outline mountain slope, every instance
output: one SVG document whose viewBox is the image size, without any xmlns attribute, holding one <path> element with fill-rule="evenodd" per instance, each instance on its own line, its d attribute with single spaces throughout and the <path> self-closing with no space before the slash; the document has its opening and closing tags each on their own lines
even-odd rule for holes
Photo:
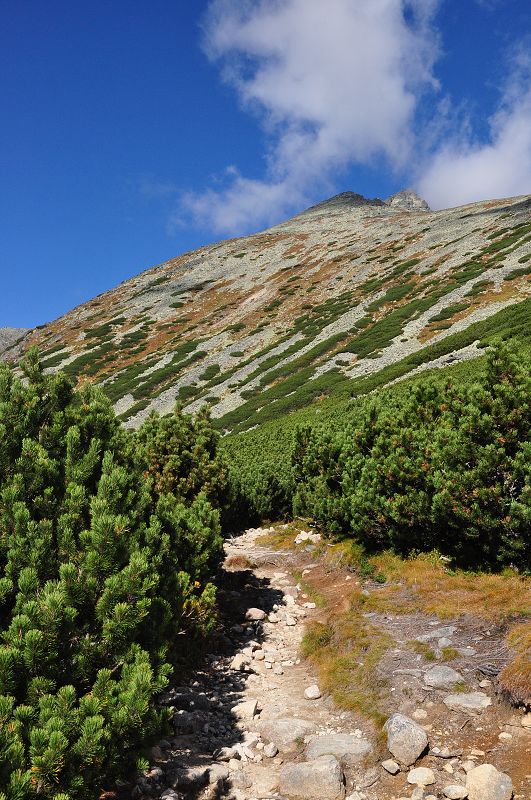
<svg viewBox="0 0 531 800">
<path fill-rule="evenodd" d="M 384 202 L 346 192 L 264 232 L 207 246 L 148 270 L 30 334 L 25 343 L 38 343 L 48 369 L 64 368 L 80 379 L 101 382 L 127 424 L 136 427 L 152 408 L 168 413 L 178 397 L 192 412 L 208 402 L 221 427 L 251 427 L 266 416 L 305 405 L 342 387 L 349 391 L 377 374 L 384 375 L 399 362 L 410 359 L 409 370 L 451 353 L 459 360 L 475 357 L 480 351 L 473 342 L 489 333 L 491 319 L 497 332 L 525 330 L 530 292 L 531 230 L 531 196 L 489 201 L 432 213 L 413 192 L 405 191 Z"/>
</svg>

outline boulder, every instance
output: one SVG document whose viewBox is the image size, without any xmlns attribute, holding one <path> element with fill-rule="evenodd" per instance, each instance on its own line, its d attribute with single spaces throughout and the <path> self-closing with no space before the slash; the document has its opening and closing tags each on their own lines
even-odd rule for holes
<svg viewBox="0 0 531 800">
<path fill-rule="evenodd" d="M 280 751 L 285 752 L 297 749 L 298 742 L 304 739 L 304 737 L 314 732 L 315 728 L 314 723 L 304 720 L 296 718 L 285 718 L 287 719 L 267 720 L 260 721 L 257 726 L 257 730 L 263 739 L 267 742 L 274 742 Z"/>
<path fill-rule="evenodd" d="M 402 714 L 395 714 L 385 722 L 384 729 L 387 733 L 387 745 L 390 752 L 397 760 L 406 766 L 412 765 L 428 747 L 428 738 L 426 732 L 413 720 Z"/>
<path fill-rule="evenodd" d="M 325 755 L 332 755 L 345 765 L 360 763 L 372 750 L 372 745 L 366 739 L 360 738 L 350 734 L 332 734 L 321 736 L 312 736 L 306 750 L 306 755 L 307 759 L 312 760 Z"/>
<path fill-rule="evenodd" d="M 500 772 L 491 764 L 483 764 L 472 769 L 468 772 L 466 780 L 466 786 L 469 800 L 510 800 L 513 795 L 513 787 L 511 779 L 507 774 Z"/>
<path fill-rule="evenodd" d="M 452 710 L 457 711 L 461 711 L 465 713 L 480 713 L 492 704 L 490 697 L 483 692 L 473 692 L 471 693 L 459 693 L 447 695 L 443 700 L 445 705 Z"/>
<path fill-rule="evenodd" d="M 442 665 L 436 665 L 426 672 L 424 676 L 424 682 L 425 684 L 434 688 L 445 689 L 451 688 L 457 683 L 463 683 L 464 681 L 462 675 L 450 667 Z"/>
<path fill-rule="evenodd" d="M 298 800 L 343 800 L 345 796 L 344 776 L 339 763 L 333 756 L 324 756 L 311 762 L 303 763 L 291 763 L 282 768 L 279 778 L 279 788 L 280 794 Z"/>
</svg>

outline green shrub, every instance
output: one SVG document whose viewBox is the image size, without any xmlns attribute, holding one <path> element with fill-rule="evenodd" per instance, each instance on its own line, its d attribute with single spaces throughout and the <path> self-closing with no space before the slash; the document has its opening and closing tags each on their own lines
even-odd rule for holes
<svg viewBox="0 0 531 800">
<path fill-rule="evenodd" d="M 44 376 L 34 350 L 23 361 L 24 383 L 5 365 L 0 366 L 0 791 L 1 800 L 88 800 L 113 787 L 115 779 L 131 768 L 140 748 L 164 725 L 165 717 L 153 701 L 167 683 L 171 668 L 186 659 L 192 642 L 212 627 L 215 592 L 209 580 L 221 554 L 218 514 L 206 500 L 216 482 L 215 434 L 209 433 L 207 420 L 194 421 L 178 414 L 165 423 L 172 430 L 172 464 L 158 434 L 163 424 L 153 420 L 136 436 L 121 428 L 105 395 L 86 384 L 78 392 L 64 373 Z M 180 457 L 183 465 L 192 457 L 201 467 L 182 484 L 175 460 Z"/>
</svg>

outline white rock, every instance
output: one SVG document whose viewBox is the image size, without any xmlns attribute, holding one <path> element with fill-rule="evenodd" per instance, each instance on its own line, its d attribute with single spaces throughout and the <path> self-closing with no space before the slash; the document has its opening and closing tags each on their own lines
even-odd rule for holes
<svg viewBox="0 0 531 800">
<path fill-rule="evenodd" d="M 245 615 L 246 620 L 251 621 L 260 621 L 264 620 L 266 616 L 266 612 L 261 609 L 255 608 L 248 608 Z"/>
<path fill-rule="evenodd" d="M 255 650 L 253 654 L 253 658 L 258 661 L 263 661 L 265 657 L 265 652 L 261 649 L 257 649 L 259 650 Z"/>
<path fill-rule="evenodd" d="M 418 708 L 420 709 L 415 709 L 412 714 L 412 717 L 417 720 L 422 720 L 426 719 L 428 715 L 426 711 L 423 709 Z"/>
<path fill-rule="evenodd" d="M 295 626 L 296 624 L 296 619 L 290 615 L 286 615 L 285 621 L 285 625 L 289 627 Z"/>
<path fill-rule="evenodd" d="M 502 732 L 498 735 L 498 739 L 501 740 L 510 740 L 513 738 L 511 733 L 506 732 Z"/>
<path fill-rule="evenodd" d="M 511 779 L 507 774 L 500 772 L 491 764 L 483 764 L 469 771 L 467 775 L 466 784 L 469 800 L 511 800 L 513 793 L 513 788 Z"/>
<path fill-rule="evenodd" d="M 530 712 L 526 714 L 521 718 L 520 723 L 524 728 L 531 728 L 531 712 Z"/>
<path fill-rule="evenodd" d="M 250 657 L 242 654 L 237 654 L 232 660 L 230 666 L 231 669 L 239 671 L 244 671 L 247 666 L 251 663 Z"/>
<path fill-rule="evenodd" d="M 431 769 L 424 767 L 419 767 L 411 770 L 407 776 L 407 781 L 411 784 L 419 786 L 426 786 L 435 783 L 435 775 Z"/>
<path fill-rule="evenodd" d="M 276 756 L 279 752 L 277 747 L 275 743 L 271 742 L 263 747 L 263 751 L 264 755 L 268 758 L 272 758 Z"/>
<path fill-rule="evenodd" d="M 388 759 L 381 762 L 381 766 L 390 774 L 394 775 L 400 772 L 400 767 L 393 759 Z"/>
<path fill-rule="evenodd" d="M 321 693 L 319 688 L 317 684 L 313 684 L 304 690 L 304 697 L 309 700 L 315 700 L 321 698 Z"/>
<path fill-rule="evenodd" d="M 257 712 L 258 704 L 256 699 L 248 699 L 250 700 L 243 701 L 239 703 L 231 709 L 233 713 L 238 719 L 245 720 L 252 720 Z"/>
</svg>

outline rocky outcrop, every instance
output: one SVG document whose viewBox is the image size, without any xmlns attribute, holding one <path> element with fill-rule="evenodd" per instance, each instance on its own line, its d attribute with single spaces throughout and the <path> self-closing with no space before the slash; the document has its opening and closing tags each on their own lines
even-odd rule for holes
<svg viewBox="0 0 531 800">
<path fill-rule="evenodd" d="M 23 339 L 29 329 L 25 328 L 4 327 L 0 327 L 0 359 L 1 361 L 5 353 Z"/>
<path fill-rule="evenodd" d="M 393 208 L 413 212 L 427 212 L 431 210 L 427 202 L 423 199 L 412 189 L 404 189 L 390 196 L 385 202 L 388 205 Z"/>
</svg>

